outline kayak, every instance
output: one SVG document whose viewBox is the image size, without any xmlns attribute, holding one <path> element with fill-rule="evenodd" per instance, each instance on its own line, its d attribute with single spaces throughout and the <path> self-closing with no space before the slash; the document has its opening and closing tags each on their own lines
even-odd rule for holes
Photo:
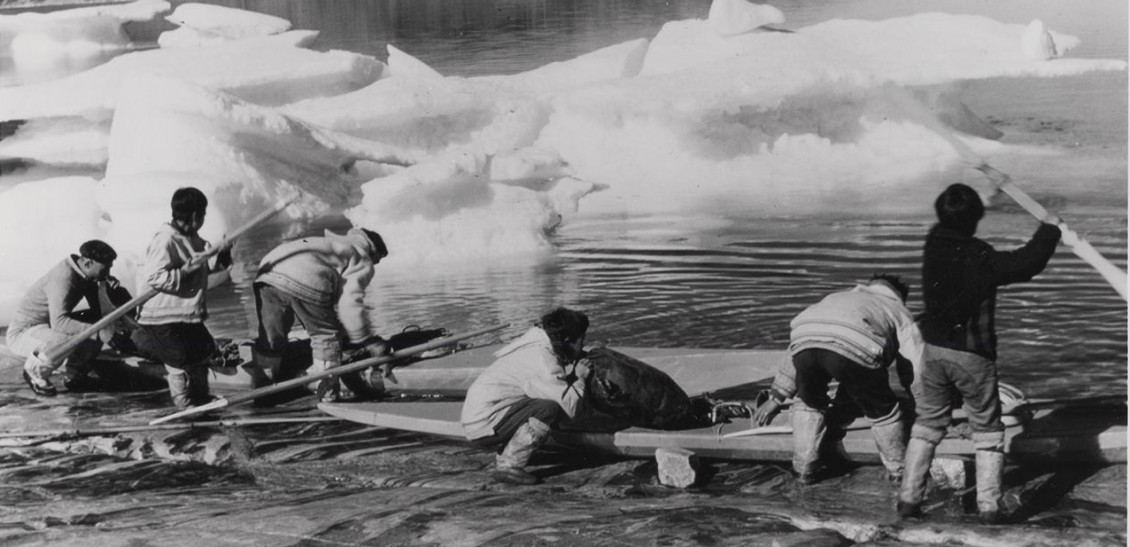
<svg viewBox="0 0 1130 547">
<path fill-rule="evenodd" d="M 699 456 L 733 460 L 788 461 L 793 453 L 788 411 L 783 411 L 767 427 L 757 427 L 748 416 L 758 393 L 769 386 L 779 364 L 788 357 L 784 350 L 724 350 L 677 348 L 616 348 L 667 373 L 691 396 L 703 396 L 746 411 L 710 426 L 667 431 L 634 426 L 607 432 L 599 415 L 582 415 L 553 433 L 553 440 L 559 444 L 628 457 L 652 457 L 659 447 L 687 448 Z M 1028 400 L 1014 395 L 1014 402 L 1005 406 L 1006 452 L 1013 462 L 1069 462 L 1126 463 L 1126 402 L 1123 396 L 1074 400 Z M 391 401 L 322 403 L 318 408 L 333 416 L 359 423 L 456 439 L 464 439 L 460 421 L 461 401 Z M 502 346 L 483 346 L 416 363 L 400 369 L 385 383 L 390 392 L 462 395 L 477 375 L 493 361 L 493 352 Z M 844 452 L 856 463 L 879 463 L 878 453 L 866 419 L 859 417 L 840 427 Z M 972 457 L 974 449 L 962 411 L 957 410 L 953 424 L 937 450 L 937 456 Z"/>
</svg>

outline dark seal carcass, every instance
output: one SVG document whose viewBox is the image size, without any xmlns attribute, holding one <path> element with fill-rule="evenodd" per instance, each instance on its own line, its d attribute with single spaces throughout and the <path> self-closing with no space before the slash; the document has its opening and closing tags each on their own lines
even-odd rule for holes
<svg viewBox="0 0 1130 547">
<path fill-rule="evenodd" d="M 590 408 L 610 417 L 622 421 L 631 426 L 670 430 L 704 426 L 701 414 L 683 389 L 667 374 L 637 359 L 608 348 L 597 348 L 589 351 L 586 356 L 591 372 L 586 385 L 586 403 Z"/>
</svg>

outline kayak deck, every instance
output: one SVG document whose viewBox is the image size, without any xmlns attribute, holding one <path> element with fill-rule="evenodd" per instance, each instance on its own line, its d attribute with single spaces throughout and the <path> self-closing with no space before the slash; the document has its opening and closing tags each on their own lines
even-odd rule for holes
<svg viewBox="0 0 1130 547">
<path fill-rule="evenodd" d="M 786 461 L 792 457 L 791 429 L 779 425 L 788 422 L 787 412 L 783 412 L 771 427 L 762 428 L 766 434 L 732 436 L 755 428 L 746 418 L 702 428 L 674 431 L 633 428 L 610 432 L 576 431 L 567 425 L 554 433 L 553 440 L 562 445 L 588 448 L 607 453 L 631 457 L 652 457 L 658 447 L 677 447 L 690 450 L 701 456 L 735 460 Z M 1105 410 L 1105 420 L 1096 420 L 1093 406 L 1089 412 L 1064 411 L 1068 406 L 1036 410 L 1031 416 L 1006 428 L 1006 451 L 1012 461 L 1033 461 L 1126 463 L 1126 434 L 1125 405 L 1119 421 L 1116 404 Z M 464 439 L 459 419 L 462 403 L 456 401 L 406 402 L 322 403 L 318 408 L 333 416 L 364 424 L 422 433 L 455 439 Z M 847 426 L 843 442 L 844 449 L 853 460 L 862 463 L 878 463 L 878 454 L 866 420 L 860 419 Z M 970 456 L 975 452 L 972 441 L 963 437 L 960 421 L 937 448 L 938 456 Z"/>
</svg>

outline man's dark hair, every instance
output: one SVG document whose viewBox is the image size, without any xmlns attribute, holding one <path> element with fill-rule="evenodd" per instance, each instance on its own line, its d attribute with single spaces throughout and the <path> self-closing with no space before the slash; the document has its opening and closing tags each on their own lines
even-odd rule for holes
<svg viewBox="0 0 1130 547">
<path fill-rule="evenodd" d="M 100 240 L 90 240 L 81 245 L 79 251 L 80 256 L 104 264 L 110 264 L 117 258 L 117 254 L 113 248 L 108 244 Z"/>
<path fill-rule="evenodd" d="M 901 280 L 901 279 L 898 275 L 883 273 L 875 273 L 871 278 L 870 282 L 878 281 L 882 281 L 887 283 L 899 293 L 903 302 L 907 301 L 909 293 L 909 285 Z"/>
<path fill-rule="evenodd" d="M 366 229 L 362 229 L 362 231 L 370 241 L 373 247 L 373 259 L 378 260 L 388 256 L 389 253 L 386 245 L 381 236 L 376 232 Z"/>
<path fill-rule="evenodd" d="M 971 235 L 975 232 L 978 223 L 984 215 L 984 206 L 980 197 L 974 189 L 964 184 L 956 183 L 951 185 L 939 195 L 935 202 L 935 209 L 940 225 Z"/>
<path fill-rule="evenodd" d="M 208 205 L 208 201 L 203 192 L 196 188 L 192 187 L 183 187 L 176 190 L 173 195 L 171 201 L 172 217 L 175 221 L 186 222 L 190 222 L 195 219 L 198 215 L 204 213 Z"/>
<path fill-rule="evenodd" d="M 539 324 L 554 343 L 572 343 L 584 336 L 589 325 L 589 321 L 586 315 L 581 312 L 560 307 L 541 317 Z"/>
</svg>

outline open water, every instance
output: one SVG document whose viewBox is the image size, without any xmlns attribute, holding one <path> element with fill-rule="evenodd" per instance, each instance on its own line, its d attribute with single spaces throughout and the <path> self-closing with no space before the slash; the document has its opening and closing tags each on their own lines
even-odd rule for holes
<svg viewBox="0 0 1130 547">
<path fill-rule="evenodd" d="M 1000 545 L 1125 544 L 1125 467 L 1012 469 L 1006 479 L 1011 505 L 1022 508 L 1023 523 L 993 529 L 978 527 L 962 514 L 963 499 L 952 491 L 936 493 L 933 523 L 895 524 L 892 492 L 879 481 L 877 468 L 863 468 L 816 488 L 798 488 L 782 465 L 715 463 L 710 485 L 684 493 L 655 486 L 654 470 L 642 462 L 601 462 L 552 453 L 543 463 L 555 471 L 545 486 L 526 489 L 499 488 L 486 479 L 490 456 L 468 446 L 401 433 L 317 424 L 128 435 L 83 442 L 56 441 L 0 448 L 0 543 L 14 545 L 476 545 L 746 545 L 933 544 Z M 790 317 L 829 291 L 843 288 L 880 270 L 898 272 L 912 282 L 911 308 L 918 310 L 920 245 L 930 224 L 933 192 L 898 197 L 896 207 L 842 209 L 835 203 L 815 203 L 811 213 L 771 219 L 731 212 L 720 216 L 582 216 L 552 234 L 557 253 L 547 258 L 401 272 L 380 270 L 370 292 L 376 324 L 389 333 L 413 323 L 462 331 L 509 321 L 515 325 L 498 338 L 519 333 L 544 311 L 560 304 L 586 310 L 594 321 L 590 337 L 617 345 L 727 348 L 784 347 Z M 633 38 L 650 37 L 668 20 L 705 16 L 710 2 L 698 0 L 491 1 L 487 0 L 246 0 L 218 3 L 287 17 L 296 27 L 322 30 L 321 46 L 381 55 L 389 41 L 448 75 L 511 74 Z M 1006 142 L 1046 146 L 1059 154 L 1027 158 L 1004 167 L 1032 195 L 1062 216 L 1109 258 L 1125 269 L 1127 240 L 1127 76 L 1123 73 L 1045 80 L 990 80 L 967 84 L 962 96 L 972 109 L 1004 132 Z M 1037 280 L 1002 291 L 998 307 L 1001 378 L 1034 396 L 1126 395 L 1127 306 L 1087 265 L 1062 247 Z M 882 18 L 927 11 L 981 13 L 1016 24 L 1040 17 L 1053 29 L 1085 39 L 1072 56 L 1127 58 L 1127 3 L 840 0 L 812 2 L 777 2 L 792 29 L 835 17 Z M 0 409 L 30 430 L 40 413 L 73 417 L 76 423 L 141 423 L 162 410 L 161 396 L 68 395 L 49 402 L 33 399 L 10 367 L 0 370 Z M 248 336 L 255 326 L 245 276 L 212 293 L 210 329 L 218 336 Z M 990 211 L 980 233 L 999 247 L 1020 246 L 1036 225 L 1023 211 L 1002 201 Z M 281 235 L 279 229 L 256 232 L 236 253 L 245 272 Z M 327 218 L 305 229 L 343 226 L 341 218 Z"/>
</svg>

